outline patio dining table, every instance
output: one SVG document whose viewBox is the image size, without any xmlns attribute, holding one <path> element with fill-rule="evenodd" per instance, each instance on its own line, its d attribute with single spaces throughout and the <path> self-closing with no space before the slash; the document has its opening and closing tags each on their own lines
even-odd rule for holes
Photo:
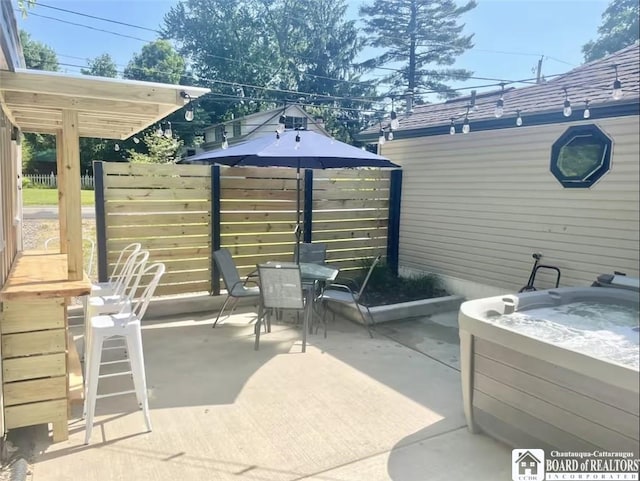
<svg viewBox="0 0 640 481">
<path fill-rule="evenodd" d="M 292 267 L 299 266 L 303 286 L 306 296 L 305 308 L 310 315 L 305 315 L 305 322 L 303 327 L 305 338 L 307 330 L 311 333 L 313 322 L 308 322 L 314 315 L 318 315 L 314 308 L 316 296 L 315 295 L 317 286 L 322 291 L 328 283 L 333 282 L 339 273 L 339 269 L 327 265 L 299 262 L 301 263 L 274 261 L 270 261 L 266 264 L 275 264 L 287 267 Z"/>
</svg>

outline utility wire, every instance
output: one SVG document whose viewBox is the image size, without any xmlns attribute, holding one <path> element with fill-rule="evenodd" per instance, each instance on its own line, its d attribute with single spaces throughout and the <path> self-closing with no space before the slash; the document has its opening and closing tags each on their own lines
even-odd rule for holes
<svg viewBox="0 0 640 481">
<path fill-rule="evenodd" d="M 75 15 L 94 19 L 138 29 L 144 30 L 160 34 L 162 33 L 159 30 L 128 23 L 102 17 L 92 15 L 75 11 L 53 6 L 38 2 L 37 6 L 51 9 L 68 13 Z"/>
<path fill-rule="evenodd" d="M 72 22 L 57 18 L 30 12 L 30 14 L 39 17 L 60 22 L 122 37 L 136 40 L 150 44 L 154 41 L 128 35 L 83 24 Z M 38 3 L 43 6 L 85 17 L 98 19 L 104 21 L 120 24 L 134 28 L 138 28 L 161 34 L 160 31 L 136 25 L 109 19 L 94 16 L 71 10 L 63 9 Z M 302 75 L 334 81 L 359 85 L 371 86 L 371 81 L 352 81 L 303 72 Z M 273 70 L 273 67 L 265 65 L 217 55 L 208 53 L 204 53 L 205 56 L 244 64 L 256 66 L 260 68 L 269 68 Z M 494 53 L 519 55 L 541 56 L 536 54 L 488 50 L 484 49 L 474 49 L 477 51 L 482 51 Z M 494 79 L 470 76 L 466 79 L 481 80 L 493 80 L 508 83 L 518 83 L 517 81 L 502 79 Z M 373 69 L 401 72 L 402 69 L 387 67 L 374 67 Z M 448 47 L 449 45 L 441 43 L 431 43 L 432 46 Z M 546 58 L 555 60 L 570 65 L 574 65 L 552 57 L 546 56 Z"/>
</svg>

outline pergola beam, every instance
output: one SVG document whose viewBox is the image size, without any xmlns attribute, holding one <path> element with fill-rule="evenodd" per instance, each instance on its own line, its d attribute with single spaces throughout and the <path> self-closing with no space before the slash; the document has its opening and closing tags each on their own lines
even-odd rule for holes
<svg viewBox="0 0 640 481">
<path fill-rule="evenodd" d="M 138 103 L 159 104 L 166 104 L 171 106 L 182 105 L 184 101 L 175 90 L 151 83 L 130 81 L 126 82 L 114 80 L 109 82 L 88 76 L 83 78 L 52 74 L 48 72 L 41 74 L 35 71 L 18 71 L 14 72 L 0 71 L 0 83 L 6 91 L 46 94 L 47 93 L 78 98 L 109 100 L 134 101 Z"/>
<path fill-rule="evenodd" d="M 119 100 L 99 99 L 83 98 L 79 96 L 75 97 L 61 96 L 52 94 L 40 93 L 33 93 L 6 91 L 4 95 L 5 102 L 10 109 L 14 110 L 27 108 L 46 109 L 67 109 L 85 112 L 94 112 L 98 114 L 105 112 L 114 113 L 126 116 L 133 116 L 137 115 L 145 117 L 154 117 L 158 115 L 162 112 L 159 105 L 155 104 L 141 103 Z"/>
</svg>

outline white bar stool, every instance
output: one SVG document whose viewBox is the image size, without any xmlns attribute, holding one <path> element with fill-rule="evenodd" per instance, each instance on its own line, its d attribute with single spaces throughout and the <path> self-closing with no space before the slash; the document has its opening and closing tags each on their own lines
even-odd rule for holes
<svg viewBox="0 0 640 481">
<path fill-rule="evenodd" d="M 143 412 L 148 432 L 152 429 L 149 411 L 141 331 L 141 321 L 153 294 L 165 269 L 164 263 L 156 263 L 144 268 L 143 275 L 151 275 L 152 279 L 134 305 L 130 312 L 95 316 L 90 319 L 90 333 L 86 353 L 86 367 L 85 396 L 83 416 L 86 420 L 85 444 L 89 444 L 92 431 L 96 403 L 98 399 L 126 394 L 135 393 L 139 405 Z M 101 361 L 104 341 L 114 337 L 124 337 L 128 352 L 129 370 L 110 374 L 100 375 Z M 99 379 L 109 377 L 120 376 L 129 374 L 133 377 L 134 389 L 106 394 L 97 395 Z"/>
<path fill-rule="evenodd" d="M 149 256 L 149 252 L 145 250 L 137 250 L 130 255 L 122 269 L 122 273 L 115 286 L 113 292 L 109 295 L 93 295 L 93 293 L 89 296 L 85 305 L 85 313 L 84 348 L 79 355 L 84 358 L 90 335 L 89 322 L 92 317 L 102 314 L 112 314 L 129 311 L 139 283 L 143 271 Z"/>
</svg>

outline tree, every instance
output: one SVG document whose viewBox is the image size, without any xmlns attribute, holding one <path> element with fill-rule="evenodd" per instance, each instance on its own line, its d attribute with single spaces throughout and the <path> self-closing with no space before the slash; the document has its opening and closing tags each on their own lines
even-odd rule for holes
<svg viewBox="0 0 640 481">
<path fill-rule="evenodd" d="M 147 148 L 147 152 L 139 152 L 130 148 L 127 153 L 131 162 L 138 163 L 170 163 L 176 160 L 179 156 L 180 149 L 183 145 L 183 141 L 172 137 L 168 138 L 164 136 L 159 136 L 152 132 L 148 131 L 143 134 L 142 141 Z"/>
<path fill-rule="evenodd" d="M 358 73 L 353 63 L 363 46 L 353 21 L 345 21 L 346 0 L 316 0 L 312 2 L 300 2 L 296 0 L 185 0 L 172 7 L 164 19 L 163 36 L 177 41 L 180 53 L 188 59 L 196 84 L 211 88 L 213 93 L 198 102 L 210 116 L 210 122 L 216 123 L 282 105 L 285 101 L 310 103 L 321 108 L 325 119 L 337 117 L 340 112 L 337 108 L 353 107 L 352 102 L 325 98 L 320 95 L 355 97 L 373 95 L 374 86 L 359 81 Z M 296 91 L 305 92 L 300 95 L 291 94 Z M 356 107 L 363 107 L 362 103 L 355 102 Z"/>
<path fill-rule="evenodd" d="M 107 52 L 95 58 L 87 61 L 88 65 L 88 69 L 81 69 L 81 73 L 84 75 L 88 75 L 113 78 L 116 78 L 118 74 L 117 67 L 113 59 Z"/>
<path fill-rule="evenodd" d="M 26 68 L 30 69 L 50 71 L 58 71 L 59 68 L 57 56 L 54 50 L 50 47 L 40 42 L 32 40 L 30 35 L 22 29 L 19 32 L 20 41 L 22 45 Z"/>
<path fill-rule="evenodd" d="M 473 35 L 463 36 L 462 32 L 465 25 L 459 23 L 460 16 L 476 7 L 476 2 L 471 0 L 459 7 L 454 0 L 373 0 L 372 4 L 361 6 L 360 13 L 364 22 L 364 31 L 372 36 L 368 40 L 369 45 L 383 50 L 380 54 L 363 63 L 364 67 L 370 69 L 393 65 L 394 69 L 380 80 L 381 84 L 388 85 L 390 94 L 400 94 L 407 91 L 419 94 L 421 90 L 437 92 L 442 98 L 450 98 L 458 95 L 445 82 L 449 80 L 466 80 L 472 73 L 464 69 L 444 68 L 439 69 L 435 66 L 450 66 L 454 64 L 456 57 L 473 47 L 472 41 Z"/>
<path fill-rule="evenodd" d="M 582 51 L 587 62 L 601 58 L 609 54 L 617 51 L 638 41 L 640 36 L 639 29 L 639 22 L 640 8 L 638 0 L 613 0 L 606 9 L 602 15 L 602 22 L 598 29 L 599 36 L 597 40 L 591 40 L 582 47 Z"/>
<path fill-rule="evenodd" d="M 155 42 L 145 45 L 139 54 L 135 54 L 124 70 L 124 78 L 172 84 L 178 84 L 180 81 L 185 71 L 185 64 L 184 60 L 175 50 L 167 40 L 156 40 Z"/>
</svg>

